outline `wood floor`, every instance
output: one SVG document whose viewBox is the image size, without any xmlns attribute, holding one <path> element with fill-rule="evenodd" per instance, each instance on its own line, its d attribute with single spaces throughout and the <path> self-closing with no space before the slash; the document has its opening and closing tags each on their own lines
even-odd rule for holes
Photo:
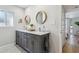
<svg viewBox="0 0 79 59">
<path fill-rule="evenodd" d="M 66 42 L 62 50 L 64 54 L 65 53 L 79 53 L 79 47 L 73 46 L 69 44 Z"/>
</svg>

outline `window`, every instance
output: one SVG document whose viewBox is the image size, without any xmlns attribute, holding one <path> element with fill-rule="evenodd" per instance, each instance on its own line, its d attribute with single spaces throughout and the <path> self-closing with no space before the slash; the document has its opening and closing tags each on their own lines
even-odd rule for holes
<svg viewBox="0 0 79 59">
<path fill-rule="evenodd" d="M 7 26 L 13 26 L 13 20 L 14 16 L 12 12 L 7 11 L 3 10 L 0 10 L 0 27 Z"/>
</svg>

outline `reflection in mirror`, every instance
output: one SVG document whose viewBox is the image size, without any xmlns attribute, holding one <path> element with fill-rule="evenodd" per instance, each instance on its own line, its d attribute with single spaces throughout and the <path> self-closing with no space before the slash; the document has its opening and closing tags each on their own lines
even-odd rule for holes
<svg viewBox="0 0 79 59">
<path fill-rule="evenodd" d="M 39 11 L 36 15 L 36 19 L 37 23 L 42 24 L 44 24 L 47 18 L 47 14 L 43 11 Z"/>
</svg>

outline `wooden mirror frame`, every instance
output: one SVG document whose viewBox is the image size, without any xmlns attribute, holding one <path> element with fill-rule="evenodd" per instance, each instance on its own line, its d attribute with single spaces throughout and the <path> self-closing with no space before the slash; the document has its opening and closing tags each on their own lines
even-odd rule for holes
<svg viewBox="0 0 79 59">
<path fill-rule="evenodd" d="M 27 25 L 30 24 L 31 20 L 29 16 L 27 16 L 29 15 L 25 16 L 24 20 L 26 20 L 24 21 L 29 23 L 26 23 Z M 27 18 L 27 17 L 29 17 L 28 21 Z"/>
<path fill-rule="evenodd" d="M 38 13 L 37 11 L 36 17 L 36 21 L 39 23 L 37 20 L 37 17 L 40 12 L 44 13 L 45 17 L 44 21 L 40 24 L 44 24 L 45 23 L 47 19 L 47 15 L 45 11 L 39 11 Z"/>
</svg>

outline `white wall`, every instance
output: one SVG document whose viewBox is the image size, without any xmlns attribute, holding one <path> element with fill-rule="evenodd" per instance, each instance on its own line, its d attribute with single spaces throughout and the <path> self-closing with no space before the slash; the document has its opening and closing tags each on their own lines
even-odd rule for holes
<svg viewBox="0 0 79 59">
<path fill-rule="evenodd" d="M 61 24 L 62 28 L 61 26 L 62 33 L 61 31 L 62 43 L 62 49 L 66 41 L 65 36 L 66 36 L 65 33 L 65 11 L 63 5 L 62 7 L 62 16 L 60 17 L 62 17 L 61 21 L 62 20 Z"/>
<path fill-rule="evenodd" d="M 15 6 L 10 6 L 12 5 L 8 6 L 9 5 L 5 6 L 7 5 L 2 6 L 4 5 L 0 5 L 0 9 L 3 9 L 9 11 L 14 12 L 15 16 L 14 21 L 14 26 L 12 27 L 0 27 L 0 46 L 2 46 L 10 43 L 14 43 L 15 39 L 15 30 L 14 30 L 17 26 L 17 21 L 21 18 L 22 18 L 24 14 L 24 10 L 20 8 Z"/>
<path fill-rule="evenodd" d="M 41 10 L 45 11 L 47 14 L 47 20 L 44 25 L 46 26 L 46 27 L 50 32 L 51 33 L 50 38 L 50 52 L 62 52 L 61 49 L 62 51 L 62 46 L 61 33 L 61 16 L 62 8 L 61 7 L 63 6 L 57 5 L 51 5 L 47 6 L 49 5 L 45 6 L 40 5 L 42 6 L 37 5 L 39 6 L 32 6 L 26 9 L 25 12 L 27 16 L 28 14 L 31 18 L 31 23 L 33 23 L 36 27 L 37 29 L 39 25 L 38 24 L 36 21 L 36 17 L 35 19 L 36 15 L 36 13 Z"/>
</svg>

